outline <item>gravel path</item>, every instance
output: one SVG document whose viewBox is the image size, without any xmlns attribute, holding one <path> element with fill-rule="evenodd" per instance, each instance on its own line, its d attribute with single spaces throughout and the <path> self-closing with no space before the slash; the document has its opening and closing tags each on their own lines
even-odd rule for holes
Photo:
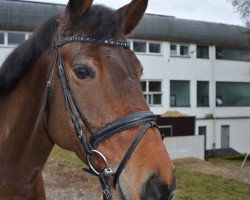
<svg viewBox="0 0 250 200">
<path fill-rule="evenodd" d="M 48 160 L 43 173 L 45 185 L 46 193 L 47 200 L 98 200 L 102 199 L 101 189 L 99 186 L 98 180 L 94 177 L 90 175 L 82 173 L 79 167 L 72 164 L 61 161 L 49 159 L 51 160 Z"/>
</svg>

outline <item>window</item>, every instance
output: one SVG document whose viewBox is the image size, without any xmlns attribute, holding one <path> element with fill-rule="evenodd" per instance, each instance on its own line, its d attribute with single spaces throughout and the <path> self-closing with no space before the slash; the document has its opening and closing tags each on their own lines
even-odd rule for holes
<svg viewBox="0 0 250 200">
<path fill-rule="evenodd" d="M 173 44 L 171 44 L 170 47 L 170 55 L 173 56 L 177 56 L 177 45 Z"/>
<path fill-rule="evenodd" d="M 200 135 L 204 135 L 204 146 L 206 150 L 206 145 L 207 141 L 206 143 L 207 138 L 206 140 L 207 131 L 207 127 L 205 126 L 199 126 L 198 129 L 198 134 Z"/>
<path fill-rule="evenodd" d="M 170 81 L 170 106 L 173 107 L 186 107 L 190 106 L 190 81 Z"/>
<path fill-rule="evenodd" d="M 219 106 L 250 106 L 250 83 L 246 83 L 230 82 L 217 82 L 216 85 L 216 105 Z"/>
<path fill-rule="evenodd" d="M 170 56 L 177 56 L 184 57 L 188 57 L 190 56 L 189 49 L 189 45 L 172 44 L 171 44 L 170 45 Z"/>
<path fill-rule="evenodd" d="M 209 105 L 209 82 L 207 81 L 198 81 L 197 84 L 197 106 L 200 107 L 208 107 Z"/>
<path fill-rule="evenodd" d="M 8 35 L 8 45 L 16 45 L 22 43 L 25 39 L 25 33 L 19 33 L 9 32 Z"/>
<path fill-rule="evenodd" d="M 4 45 L 5 41 L 4 43 L 4 38 L 5 34 L 4 33 L 0 33 L 0 45 Z"/>
<path fill-rule="evenodd" d="M 209 46 L 199 45 L 197 45 L 197 58 L 203 58 L 208 59 L 209 57 Z"/>
<path fill-rule="evenodd" d="M 159 43 L 139 41 L 131 41 L 132 45 L 132 50 L 137 53 L 142 53 L 157 54 L 161 54 L 161 44 Z"/>
<path fill-rule="evenodd" d="M 149 43 L 149 53 L 161 53 L 161 44 L 157 43 Z"/>
<path fill-rule="evenodd" d="M 250 52 L 244 49 L 228 48 L 216 47 L 216 59 L 227 60 L 245 61 L 250 61 Z"/>
<path fill-rule="evenodd" d="M 162 101 L 161 99 L 162 97 L 161 81 L 143 81 L 145 80 L 141 81 L 141 84 L 143 91 L 145 99 L 149 105 L 161 105 Z"/>
<path fill-rule="evenodd" d="M 183 56 L 189 56 L 189 46 L 185 45 L 180 45 L 180 55 Z"/>
<path fill-rule="evenodd" d="M 133 51 L 135 52 L 146 53 L 146 42 L 144 42 L 134 41 L 133 44 Z"/>
</svg>

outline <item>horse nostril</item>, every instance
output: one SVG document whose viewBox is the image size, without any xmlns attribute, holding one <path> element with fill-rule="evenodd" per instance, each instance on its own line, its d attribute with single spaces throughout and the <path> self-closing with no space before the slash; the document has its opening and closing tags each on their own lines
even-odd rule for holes
<svg viewBox="0 0 250 200">
<path fill-rule="evenodd" d="M 158 174 L 152 174 L 145 184 L 143 185 L 141 195 L 141 200 L 171 200 L 174 194 L 175 186 L 176 188 L 175 179 L 174 181 L 170 187 L 169 187 L 161 181 Z"/>
</svg>

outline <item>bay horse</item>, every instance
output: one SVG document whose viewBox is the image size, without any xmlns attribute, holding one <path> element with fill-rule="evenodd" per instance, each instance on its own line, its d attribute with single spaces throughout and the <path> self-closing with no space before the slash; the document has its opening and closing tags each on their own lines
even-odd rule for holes
<svg viewBox="0 0 250 200">
<path fill-rule="evenodd" d="M 121 199 L 134 200 L 166 200 L 171 198 L 175 187 L 175 178 L 171 161 L 163 144 L 161 136 L 156 126 L 155 117 L 150 111 L 144 98 L 140 83 L 140 77 L 142 73 L 142 67 L 135 55 L 130 49 L 126 39 L 142 17 L 147 7 L 147 0 L 134 0 L 117 10 L 112 9 L 99 5 L 92 5 L 93 0 L 70 0 L 62 13 L 51 18 L 38 28 L 31 37 L 12 52 L 3 64 L 0 71 L 0 200 L 42 200 L 46 199 L 42 175 L 42 170 L 55 143 L 65 149 L 75 152 L 80 159 L 89 167 L 86 171 L 98 176 L 103 190 L 103 199 L 107 200 L 112 199 L 111 188 L 117 189 Z"/>
</svg>

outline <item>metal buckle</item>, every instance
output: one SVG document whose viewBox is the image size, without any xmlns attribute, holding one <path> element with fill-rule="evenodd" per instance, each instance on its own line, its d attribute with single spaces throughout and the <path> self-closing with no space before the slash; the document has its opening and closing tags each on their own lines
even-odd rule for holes
<svg viewBox="0 0 250 200">
<path fill-rule="evenodd" d="M 108 168 L 108 163 L 106 158 L 102 153 L 97 150 L 91 150 L 91 154 L 88 154 L 87 157 L 87 163 L 91 170 L 98 176 L 103 172 L 100 172 L 94 168 L 94 166 L 92 164 L 91 160 L 93 155 L 95 154 L 102 158 L 102 159 L 104 162 L 106 166 L 104 170 L 106 172 L 107 170 L 110 174 L 110 170 L 111 172 L 112 170 Z"/>
</svg>

